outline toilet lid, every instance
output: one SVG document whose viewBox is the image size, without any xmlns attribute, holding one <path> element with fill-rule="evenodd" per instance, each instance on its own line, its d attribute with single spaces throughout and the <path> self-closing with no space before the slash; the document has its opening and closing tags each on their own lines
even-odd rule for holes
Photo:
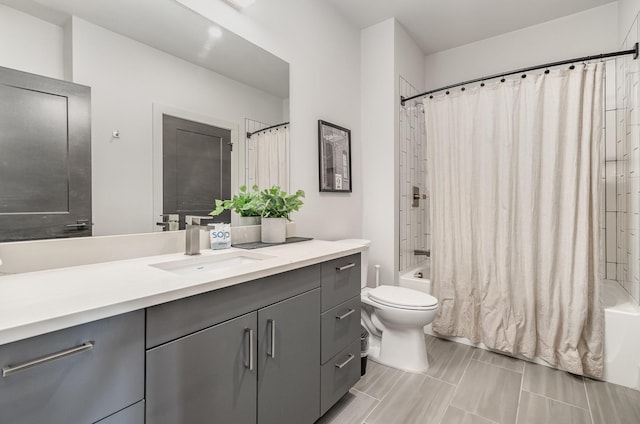
<svg viewBox="0 0 640 424">
<path fill-rule="evenodd" d="M 406 309 L 432 309 L 438 305 L 438 301 L 435 297 L 419 291 L 402 287 L 395 286 L 383 285 L 371 290 L 368 294 L 370 299 L 384 305 Z"/>
</svg>

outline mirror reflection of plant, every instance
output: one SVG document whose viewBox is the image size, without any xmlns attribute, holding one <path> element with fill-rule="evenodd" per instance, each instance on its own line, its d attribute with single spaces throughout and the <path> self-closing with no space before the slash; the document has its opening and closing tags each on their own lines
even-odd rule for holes
<svg viewBox="0 0 640 424">
<path fill-rule="evenodd" d="M 215 209 L 208 214 L 210 215 L 217 216 L 225 210 L 233 210 L 241 216 L 244 217 L 248 217 L 261 216 L 261 210 L 260 208 L 262 203 L 260 199 L 261 193 L 257 185 L 254 185 L 251 192 L 244 185 L 239 188 L 239 193 L 233 196 L 232 200 L 223 200 L 215 199 Z"/>
<path fill-rule="evenodd" d="M 259 205 L 260 215 L 264 218 L 285 218 L 289 221 L 291 221 L 289 215 L 291 212 L 298 211 L 302 206 L 304 202 L 300 199 L 305 197 L 305 194 L 303 190 L 297 190 L 295 194 L 288 195 L 285 191 L 282 191 L 279 185 L 274 185 L 274 186 L 261 192 L 259 197 L 260 207 Z"/>
</svg>

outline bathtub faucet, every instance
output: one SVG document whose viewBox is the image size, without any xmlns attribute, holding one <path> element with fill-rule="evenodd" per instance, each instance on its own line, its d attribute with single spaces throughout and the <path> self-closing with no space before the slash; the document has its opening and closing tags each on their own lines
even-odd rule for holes
<svg viewBox="0 0 640 424">
<path fill-rule="evenodd" d="M 415 250 L 414 251 L 414 255 L 417 256 L 425 256 L 429 258 L 431 253 L 430 250 L 425 250 L 417 249 Z"/>
</svg>

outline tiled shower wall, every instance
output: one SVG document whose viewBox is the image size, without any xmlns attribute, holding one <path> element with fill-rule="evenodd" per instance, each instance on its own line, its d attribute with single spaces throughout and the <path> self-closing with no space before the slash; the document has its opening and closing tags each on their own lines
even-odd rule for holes
<svg viewBox="0 0 640 424">
<path fill-rule="evenodd" d="M 606 246 L 606 278 L 615 280 L 625 288 L 638 303 L 640 303 L 640 124 L 640 60 L 634 60 L 632 56 L 628 55 L 607 63 L 606 84 L 605 148 L 606 186 L 605 192 L 606 226 L 605 232 Z M 624 50 L 631 49 L 640 38 L 638 20 L 637 16 L 622 46 Z"/>
<path fill-rule="evenodd" d="M 400 226 L 399 231 L 400 238 L 399 265 L 400 271 L 405 270 L 424 260 L 425 256 L 414 256 L 414 250 L 429 250 L 431 238 L 429 210 L 429 194 L 427 190 L 426 147 L 426 139 L 424 115 L 421 103 L 409 102 L 404 106 L 400 106 L 399 123 L 400 150 L 399 155 L 400 213 L 399 222 Z M 419 93 L 408 81 L 400 77 L 400 94 L 406 97 Z M 419 207 L 412 206 L 414 186 L 419 188 Z"/>
</svg>

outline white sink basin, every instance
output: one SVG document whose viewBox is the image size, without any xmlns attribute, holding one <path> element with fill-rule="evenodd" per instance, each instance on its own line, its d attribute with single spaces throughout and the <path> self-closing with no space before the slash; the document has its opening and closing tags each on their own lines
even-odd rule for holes
<svg viewBox="0 0 640 424">
<path fill-rule="evenodd" d="M 237 251 L 221 254 L 192 257 L 185 259 L 154 264 L 149 266 L 179 275 L 187 276 L 192 275 L 217 273 L 224 270 L 227 270 L 232 267 L 240 267 L 267 259 L 275 258 L 273 256 L 252 252 Z"/>
</svg>

